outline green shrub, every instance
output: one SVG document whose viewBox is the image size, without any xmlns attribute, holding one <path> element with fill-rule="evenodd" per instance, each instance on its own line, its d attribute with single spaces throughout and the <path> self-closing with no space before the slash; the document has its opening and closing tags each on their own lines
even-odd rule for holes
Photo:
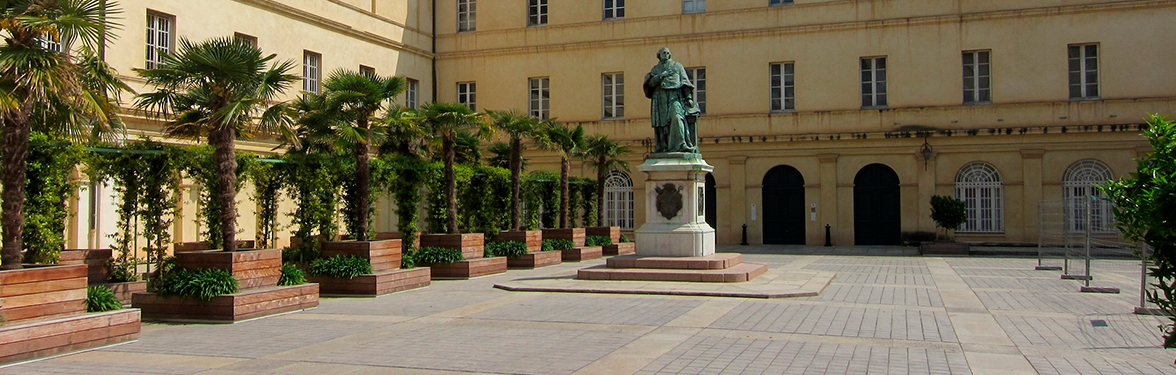
<svg viewBox="0 0 1176 375">
<path fill-rule="evenodd" d="M 501 242 L 491 242 L 486 244 L 484 248 L 487 257 L 501 256 L 512 257 L 518 257 L 528 253 L 528 249 L 525 243 L 516 241 L 505 241 Z"/>
<path fill-rule="evenodd" d="M 137 260 L 132 258 L 120 259 L 112 258 L 107 260 L 107 267 L 109 271 L 109 281 L 117 283 L 120 282 L 130 282 L 139 280 L 139 276 L 136 272 Z"/>
<path fill-rule="evenodd" d="M 373 273 L 373 269 L 369 260 L 355 256 L 347 255 L 343 255 L 324 259 L 319 259 L 312 262 L 309 270 L 310 274 L 340 278 L 352 279 L 360 275 Z"/>
<path fill-rule="evenodd" d="M 606 236 L 587 236 L 585 242 L 586 246 L 590 247 L 605 246 L 612 245 L 611 238 Z"/>
<path fill-rule="evenodd" d="M 416 255 L 418 252 L 415 248 L 410 247 L 403 249 L 401 264 L 401 269 L 411 269 L 416 267 Z"/>
<path fill-rule="evenodd" d="M 568 250 L 574 248 L 575 246 L 574 242 L 569 240 L 563 239 L 544 239 L 544 246 L 543 250 L 547 252 L 550 245 L 550 250 Z"/>
<path fill-rule="evenodd" d="M 620 241 L 620 243 L 627 243 L 631 242 L 629 238 L 624 234 L 621 234 L 619 239 Z"/>
<path fill-rule="evenodd" d="M 298 285 L 306 283 L 306 279 L 303 271 L 291 264 L 284 264 L 281 269 L 281 275 L 278 282 L 278 286 L 283 286 Z"/>
<path fill-rule="evenodd" d="M 161 278 L 156 288 L 157 292 L 164 296 L 173 295 L 191 297 L 206 301 L 210 300 L 214 297 L 221 295 L 237 293 L 238 282 L 229 271 L 218 269 L 206 269 L 194 271 L 183 269 L 178 269 Z"/>
<path fill-rule="evenodd" d="M 103 286 L 90 286 L 87 290 L 86 304 L 87 306 L 87 312 L 101 312 L 121 309 L 122 305 L 110 288 Z"/>
<path fill-rule="evenodd" d="M 318 242 L 313 239 L 308 242 L 304 242 L 300 246 L 294 247 L 287 247 L 282 249 L 282 259 L 283 263 L 291 263 L 306 264 L 321 257 L 321 252 L 315 244 Z"/>
<path fill-rule="evenodd" d="M 957 229 L 966 222 L 966 203 L 953 197 L 936 195 L 931 197 L 931 219 L 936 222 L 937 227 L 943 228 L 945 237 L 948 231 L 953 231 Z"/>
<path fill-rule="evenodd" d="M 434 247 L 424 247 L 414 253 L 413 257 L 415 262 L 419 264 L 433 264 L 450 263 L 465 260 L 461 251 L 457 249 Z"/>
<path fill-rule="evenodd" d="M 553 244 L 548 240 L 543 240 L 541 246 L 541 251 L 551 251 L 555 250 Z"/>
</svg>

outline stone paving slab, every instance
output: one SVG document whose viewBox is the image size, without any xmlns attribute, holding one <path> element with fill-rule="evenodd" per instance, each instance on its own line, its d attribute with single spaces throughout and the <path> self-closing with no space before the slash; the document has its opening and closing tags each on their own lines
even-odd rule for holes
<svg viewBox="0 0 1176 375">
<path fill-rule="evenodd" d="M 521 278 L 495 284 L 494 288 L 519 292 L 543 292 L 666 295 L 748 298 L 785 298 L 818 296 L 831 282 L 836 274 L 829 272 L 791 270 L 786 273 L 771 270 L 751 281 L 739 283 L 702 283 L 653 281 L 579 280 L 570 275 L 542 278 Z"/>
</svg>

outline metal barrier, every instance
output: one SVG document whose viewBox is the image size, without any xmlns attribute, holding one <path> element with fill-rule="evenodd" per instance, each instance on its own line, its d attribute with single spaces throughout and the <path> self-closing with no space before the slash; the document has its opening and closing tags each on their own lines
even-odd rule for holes
<svg viewBox="0 0 1176 375">
<path fill-rule="evenodd" d="M 1091 263 L 1092 257 L 1126 257 L 1139 256 L 1142 248 L 1140 244 L 1125 240 L 1115 226 L 1109 201 L 1093 196 L 1082 196 L 1059 201 L 1043 202 L 1039 203 L 1039 241 L 1037 270 L 1062 270 L 1061 279 L 1079 280 L 1084 282 L 1080 292 L 1101 293 L 1120 293 L 1119 288 L 1092 286 L 1093 277 Z"/>
</svg>

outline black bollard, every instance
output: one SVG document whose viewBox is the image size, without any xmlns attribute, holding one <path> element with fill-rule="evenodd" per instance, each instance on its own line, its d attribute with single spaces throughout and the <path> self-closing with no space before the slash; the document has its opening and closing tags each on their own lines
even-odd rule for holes
<svg viewBox="0 0 1176 375">
<path fill-rule="evenodd" d="M 747 225 L 743 223 L 742 228 L 742 240 L 741 245 L 745 246 L 749 245 L 747 239 Z"/>
<path fill-rule="evenodd" d="M 825 242 L 824 246 L 827 247 L 831 247 L 831 227 L 828 223 L 825 228 Z"/>
</svg>

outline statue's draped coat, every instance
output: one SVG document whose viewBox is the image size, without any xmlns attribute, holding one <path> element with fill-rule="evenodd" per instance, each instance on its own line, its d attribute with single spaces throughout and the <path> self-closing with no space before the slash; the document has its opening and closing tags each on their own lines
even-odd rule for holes
<svg viewBox="0 0 1176 375">
<path fill-rule="evenodd" d="M 646 75 L 643 87 L 645 96 L 651 99 L 651 119 L 658 141 L 654 152 L 683 152 L 694 153 L 698 152 L 695 130 L 695 122 L 700 111 L 693 99 L 694 87 L 682 65 L 671 59 L 654 66 L 650 73 Z"/>
</svg>

